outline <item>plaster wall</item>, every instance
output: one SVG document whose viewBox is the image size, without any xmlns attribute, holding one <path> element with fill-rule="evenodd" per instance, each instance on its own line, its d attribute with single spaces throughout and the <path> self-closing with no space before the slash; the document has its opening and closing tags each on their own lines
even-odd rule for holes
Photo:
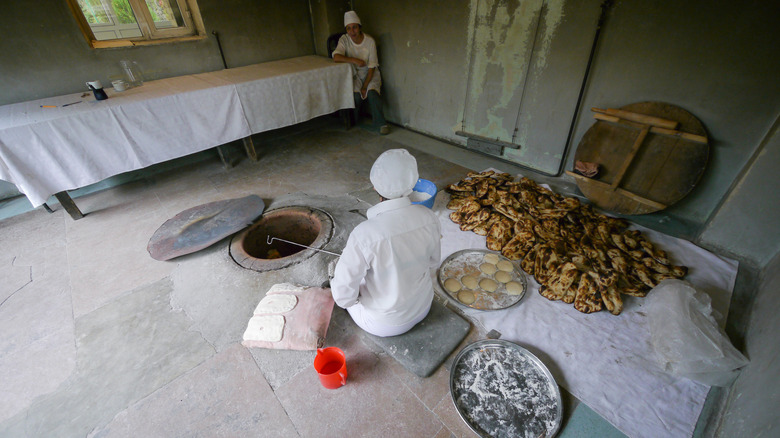
<svg viewBox="0 0 780 438">
<path fill-rule="evenodd" d="M 327 39 L 332 34 L 344 31 L 343 21 L 344 13 L 350 9 L 350 5 L 348 0 L 310 0 L 309 3 L 311 7 L 312 22 L 315 44 L 315 54 L 322 56 L 328 56 L 327 50 Z"/>
<path fill-rule="evenodd" d="M 575 146 L 592 122 L 590 107 L 619 107 L 629 103 L 653 100 L 672 103 L 689 111 L 702 121 L 710 137 L 710 159 L 705 173 L 697 186 L 687 197 L 658 216 L 672 215 L 701 225 L 708 219 L 757 148 L 780 111 L 780 83 L 775 79 L 780 63 L 776 48 L 780 40 L 773 18 L 780 14 L 780 4 L 773 2 L 686 1 L 682 2 L 647 1 L 643 2 L 617 1 L 613 7 L 604 28 L 602 41 L 593 65 L 592 78 L 588 88 L 575 138 Z M 572 167 L 573 155 L 569 155 L 568 169 Z M 762 230 L 763 235 L 771 230 Z"/>
<path fill-rule="evenodd" d="M 780 373 L 780 361 L 778 357 L 780 346 L 777 341 L 777 333 L 780 329 L 780 292 L 780 253 L 777 253 L 764 270 L 746 334 L 746 355 L 751 362 L 744 368 L 730 389 L 730 393 L 726 407 L 721 417 L 721 425 L 717 432 L 717 437 L 776 437 L 780 428 L 780 419 L 776 413 L 776 408 L 780 402 L 780 387 L 777 382 L 777 377 Z"/>
<path fill-rule="evenodd" d="M 756 155 L 734 186 L 702 233 L 701 241 L 726 253 L 743 254 L 757 266 L 766 266 L 773 255 L 780 251 L 780 228 L 777 224 L 780 216 L 780 194 L 778 190 L 777 165 L 780 161 L 780 118 L 778 118 Z"/>
<path fill-rule="evenodd" d="M 122 76 L 118 61 L 125 59 L 133 60 L 139 63 L 147 80 L 218 70 L 224 68 L 213 30 L 218 33 L 228 67 L 235 67 L 314 53 L 308 0 L 291 0 L 280 2 L 269 0 L 239 0 L 228 2 L 205 0 L 198 1 L 206 32 L 204 40 L 124 48 L 102 49 L 89 48 L 78 27 L 75 18 L 64 0 L 41 0 L 34 2 L 3 2 L 0 17 L 0 105 L 83 91 L 87 80 L 100 80 L 105 84 Z"/>
</svg>

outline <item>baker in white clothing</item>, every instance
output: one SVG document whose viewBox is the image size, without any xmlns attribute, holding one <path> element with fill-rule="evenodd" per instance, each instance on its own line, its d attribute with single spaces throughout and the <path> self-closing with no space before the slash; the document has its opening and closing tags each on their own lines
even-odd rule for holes
<svg viewBox="0 0 780 438">
<path fill-rule="evenodd" d="M 384 135 L 389 133 L 389 127 L 386 123 L 383 113 L 381 97 L 381 78 L 375 40 L 370 36 L 362 32 L 362 24 L 357 14 L 353 11 L 347 11 L 344 16 L 344 25 L 347 33 L 341 36 L 335 49 L 332 54 L 334 61 L 341 63 L 351 63 L 353 70 L 353 89 L 355 104 L 355 122 L 359 122 L 360 107 L 363 101 L 368 100 L 374 128 L 379 130 L 380 134 Z"/>
<path fill-rule="evenodd" d="M 367 210 L 367 219 L 352 231 L 336 267 L 330 284 L 335 303 L 347 310 L 354 321 L 364 330 L 377 336 L 394 336 L 407 332 L 428 314 L 433 298 L 433 290 L 430 268 L 438 266 L 441 252 L 439 220 L 431 210 L 419 204 L 412 204 L 409 196 L 418 179 L 416 159 L 404 149 L 394 149 L 382 153 L 371 168 L 370 179 L 382 202 Z"/>
</svg>

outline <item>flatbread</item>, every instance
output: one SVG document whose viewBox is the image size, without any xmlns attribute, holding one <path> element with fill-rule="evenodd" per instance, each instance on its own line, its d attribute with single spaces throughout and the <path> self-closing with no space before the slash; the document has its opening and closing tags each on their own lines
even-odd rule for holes
<svg viewBox="0 0 780 438">
<path fill-rule="evenodd" d="M 469 289 L 476 289 L 478 286 L 478 282 L 477 277 L 476 277 L 468 275 L 463 277 L 462 276 L 461 281 L 464 286 Z"/>
<path fill-rule="evenodd" d="M 483 261 L 489 263 L 494 264 L 498 263 L 500 259 L 498 255 L 497 254 L 489 253 L 484 256 Z"/>
<path fill-rule="evenodd" d="M 502 260 L 497 263 L 497 268 L 502 271 L 508 272 L 512 272 L 514 269 L 514 265 L 510 262 L 506 260 Z"/>
<path fill-rule="evenodd" d="M 253 316 L 249 321 L 248 326 L 243 336 L 243 341 L 279 342 L 282 338 L 285 321 L 284 317 L 280 315 L 263 315 L 261 316 Z"/>
<path fill-rule="evenodd" d="M 480 288 L 488 292 L 494 292 L 497 290 L 498 284 L 495 280 L 488 278 L 484 278 L 479 282 Z"/>
<path fill-rule="evenodd" d="M 498 269 L 496 265 L 491 263 L 484 263 L 480 265 L 480 270 L 486 274 L 491 275 L 493 275 L 497 270 Z"/>
<path fill-rule="evenodd" d="M 510 281 L 512 282 L 507 283 L 506 286 L 507 293 L 511 295 L 519 295 L 523 293 L 523 288 L 522 284 L 519 283 L 514 281 Z"/>
<path fill-rule="evenodd" d="M 273 314 L 280 314 L 288 312 L 296 306 L 297 302 L 297 296 L 290 294 L 285 294 L 277 293 L 279 294 L 266 295 L 260 302 L 254 311 L 254 315 Z"/>
<path fill-rule="evenodd" d="M 444 283 L 444 287 L 448 292 L 453 293 L 457 292 L 462 288 L 460 283 L 457 279 L 453 278 L 448 278 Z"/>
<path fill-rule="evenodd" d="M 458 293 L 458 298 L 462 303 L 467 304 L 473 304 L 476 299 L 476 298 L 473 292 L 468 290 L 464 290 Z"/>
<path fill-rule="evenodd" d="M 503 271 L 498 271 L 494 276 L 495 280 L 496 280 L 502 283 L 507 283 L 512 280 L 512 276 L 510 273 Z"/>
</svg>

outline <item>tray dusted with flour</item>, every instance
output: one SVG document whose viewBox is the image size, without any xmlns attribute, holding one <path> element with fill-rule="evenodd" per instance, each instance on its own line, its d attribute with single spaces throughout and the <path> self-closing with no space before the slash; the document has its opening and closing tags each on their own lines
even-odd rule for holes
<svg viewBox="0 0 780 438">
<path fill-rule="evenodd" d="M 533 354 L 519 345 L 504 340 L 482 340 L 465 347 L 455 358 L 450 375 L 450 391 L 453 402 L 459 414 L 471 429 L 481 437 L 501 437 L 552 438 L 558 433 L 562 419 L 562 403 L 559 389 L 553 377 L 545 365 Z"/>
<path fill-rule="evenodd" d="M 525 294 L 527 287 L 525 275 L 518 265 L 500 254 L 490 251 L 478 249 L 468 249 L 453 253 L 443 261 L 437 273 L 438 283 L 446 294 L 454 301 L 463 306 L 481 310 L 496 310 L 508 308 L 520 302 Z"/>
</svg>

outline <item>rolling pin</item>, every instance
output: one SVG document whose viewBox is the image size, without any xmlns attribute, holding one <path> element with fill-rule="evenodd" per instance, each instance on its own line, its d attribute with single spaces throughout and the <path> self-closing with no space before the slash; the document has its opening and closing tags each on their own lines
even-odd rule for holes
<svg viewBox="0 0 780 438">
<path fill-rule="evenodd" d="M 596 107 L 590 109 L 594 112 L 608 115 L 618 117 L 622 119 L 636 122 L 656 127 L 674 130 L 679 126 L 679 122 L 675 121 L 652 116 L 611 108 L 606 109 L 594 108 Z"/>
<path fill-rule="evenodd" d="M 707 138 L 708 137 L 676 130 L 657 127 L 654 126 L 650 128 L 650 133 L 656 134 L 667 135 L 677 137 L 682 139 L 705 144 L 709 143 Z M 616 123 L 620 123 L 622 118 L 601 113 L 597 113 L 592 116 L 596 119 Z M 628 124 L 637 128 L 640 129 L 642 128 L 641 124 L 638 125 L 635 123 L 623 121 L 623 123 Z"/>
</svg>

